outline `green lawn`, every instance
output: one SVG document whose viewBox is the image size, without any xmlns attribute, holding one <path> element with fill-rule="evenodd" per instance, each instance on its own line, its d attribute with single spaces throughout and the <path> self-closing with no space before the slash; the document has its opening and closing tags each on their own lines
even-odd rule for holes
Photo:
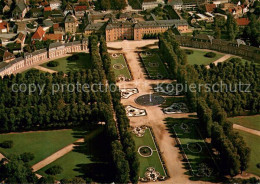
<svg viewBox="0 0 260 184">
<path fill-rule="evenodd" d="M 110 58 L 111 58 L 111 62 L 113 70 L 115 74 L 115 76 L 116 78 L 122 76 L 123 76 L 127 79 L 125 80 L 131 80 L 131 75 L 130 73 L 127 65 L 123 54 L 120 54 L 119 57 L 112 57 L 112 54 Z"/>
<path fill-rule="evenodd" d="M 54 131 L 42 131 L 26 133 L 3 134 L 0 134 L 0 142 L 7 140 L 13 140 L 14 144 L 12 148 L 10 149 L 6 149 L 0 148 L 0 152 L 4 154 L 7 158 L 11 154 L 20 154 L 26 152 L 30 152 L 34 154 L 35 158 L 30 162 L 28 163 L 31 165 L 35 164 L 54 153 L 64 147 L 72 143 L 78 139 L 78 137 L 74 137 L 74 133 L 78 133 L 72 130 L 56 130 L 58 131 L 52 130 Z"/>
<path fill-rule="evenodd" d="M 104 133 L 103 128 L 97 128 L 97 129 L 90 131 L 86 134 L 84 143 L 80 143 L 75 146 L 73 151 L 72 151 L 43 168 L 36 173 L 46 176 L 48 175 L 45 172 L 47 169 L 55 165 L 60 165 L 63 169 L 62 173 L 54 176 L 58 180 L 65 178 L 70 179 L 68 178 L 78 177 L 89 178 L 94 181 L 103 183 L 106 182 L 112 182 L 112 178 L 110 177 L 114 175 L 110 173 L 114 171 L 109 170 L 109 162 L 110 164 L 109 155 L 109 145 L 105 137 Z"/>
<path fill-rule="evenodd" d="M 260 131 L 260 115 L 257 115 L 253 116 L 240 116 L 229 118 L 227 119 L 230 121 L 235 124 L 236 124 L 249 128 L 253 129 L 258 130 Z"/>
<path fill-rule="evenodd" d="M 192 170 L 191 175 L 194 179 L 198 179 L 202 178 L 206 180 L 210 180 L 215 177 L 214 174 L 216 174 L 216 166 L 210 154 L 208 149 L 206 144 L 199 133 L 197 122 L 197 120 L 187 119 L 174 119 L 170 118 L 172 119 L 168 119 L 167 125 L 169 129 L 172 134 L 176 134 L 179 139 L 181 144 L 179 146 L 181 152 L 182 149 L 184 154 L 186 154 L 190 164 L 189 166 L 188 162 L 183 163 L 185 164 L 186 169 L 190 169 L 190 165 Z M 198 170 L 202 167 L 201 166 L 200 164 L 207 164 L 207 167 L 212 169 L 211 170 L 213 171 L 210 177 L 206 176 L 197 177 L 196 174 L 198 173 L 202 173 Z M 197 149 L 195 149 L 196 151 L 190 149 L 189 146 L 191 147 L 193 145 L 198 145 Z M 187 128 L 185 131 L 185 127 Z"/>
<path fill-rule="evenodd" d="M 149 50 L 147 51 L 151 53 L 151 55 L 146 55 L 146 52 L 144 52 L 140 53 L 141 58 L 145 68 L 148 74 L 149 78 L 154 79 L 164 79 L 169 77 L 168 71 L 167 70 L 164 64 L 159 56 L 156 52 L 155 50 Z"/>
<path fill-rule="evenodd" d="M 256 135 L 252 134 L 242 131 L 237 130 L 241 136 L 243 136 L 244 139 L 248 146 L 250 147 L 251 151 L 250 155 L 249 168 L 248 167 L 247 172 L 254 174 L 258 176 L 260 176 L 260 169 L 256 167 L 256 164 L 260 163 L 260 156 L 259 158 L 260 152 L 260 146 L 259 148 L 260 142 L 260 137 Z"/>
<path fill-rule="evenodd" d="M 138 152 L 138 156 L 140 163 L 139 177 L 144 177 L 145 172 L 148 167 L 153 167 L 157 171 L 163 176 L 165 176 L 164 168 L 163 167 L 160 161 L 159 155 L 157 150 L 155 145 L 153 141 L 153 138 L 151 134 L 150 129 L 146 129 L 146 131 L 143 137 L 138 137 L 134 135 L 133 137 L 135 141 L 136 147 L 137 152 L 140 146 L 149 146 L 152 150 L 156 150 L 157 151 L 153 151 L 153 154 L 149 157 L 142 157 Z"/>
<path fill-rule="evenodd" d="M 53 61 L 56 61 L 60 64 L 56 67 L 48 67 L 47 64 L 47 63 L 40 65 L 49 69 L 57 71 L 61 71 L 65 73 L 67 73 L 73 71 L 78 71 L 84 69 L 89 69 L 91 68 L 91 64 L 90 55 L 89 53 L 78 53 L 76 54 L 80 57 L 79 58 L 78 60 L 68 61 L 67 58 L 69 57 L 66 57 L 55 60 Z"/>
<path fill-rule="evenodd" d="M 193 54 L 188 55 L 187 53 L 187 57 L 188 63 L 193 65 L 195 64 L 199 65 L 203 64 L 207 65 L 211 63 L 224 56 L 224 54 L 222 54 L 216 53 L 216 56 L 214 58 L 210 58 L 203 56 L 208 52 L 206 51 L 191 49 L 186 49 L 188 50 L 192 50 L 193 52 Z"/>
</svg>

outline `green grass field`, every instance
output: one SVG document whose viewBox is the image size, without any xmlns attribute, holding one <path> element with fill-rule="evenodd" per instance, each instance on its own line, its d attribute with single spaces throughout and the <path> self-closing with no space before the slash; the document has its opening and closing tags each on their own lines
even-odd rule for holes
<svg viewBox="0 0 260 184">
<path fill-rule="evenodd" d="M 249 168 L 248 167 L 247 172 L 254 174 L 258 176 L 260 176 L 260 169 L 255 166 L 259 163 L 260 163 L 260 156 L 259 158 L 260 152 L 260 146 L 259 148 L 260 142 L 260 137 L 256 135 L 248 133 L 243 131 L 239 131 L 237 130 L 241 136 L 243 136 L 244 139 L 248 146 L 250 147 L 251 151 L 250 155 Z"/>
<path fill-rule="evenodd" d="M 165 176 L 165 173 L 162 165 L 160 161 L 159 155 L 157 151 L 156 148 L 156 147 L 153 141 L 153 138 L 149 129 L 146 129 L 146 131 L 143 137 L 138 137 L 134 135 L 133 137 L 135 141 L 137 151 L 140 146 L 149 146 L 152 150 L 156 150 L 156 151 L 153 151 L 153 154 L 149 157 L 142 157 L 138 152 L 138 156 L 140 163 L 139 177 L 144 177 L 145 172 L 148 167 L 153 167 L 157 171 L 163 176 Z"/>
<path fill-rule="evenodd" d="M 103 183 L 106 182 L 112 182 L 112 178 L 110 177 L 114 175 L 110 173 L 114 171 L 109 170 L 109 165 L 111 160 L 109 160 L 109 144 L 106 140 L 104 133 L 103 128 L 98 128 L 91 131 L 86 134 L 84 143 L 80 143 L 75 146 L 73 151 L 72 151 L 60 158 L 38 171 L 37 173 L 44 176 L 48 176 L 45 172 L 47 169 L 55 165 L 60 165 L 63 169 L 62 173 L 54 176 L 58 180 L 65 178 L 70 179 L 68 178 L 78 177 L 89 178 L 94 181 Z"/>
<path fill-rule="evenodd" d="M 68 57 L 66 57 L 55 60 L 53 61 L 56 61 L 60 64 L 56 67 L 48 67 L 47 64 L 47 63 L 40 65 L 49 69 L 57 71 L 61 71 L 65 73 L 67 73 L 73 71 L 78 71 L 84 69 L 90 69 L 91 67 L 90 54 L 88 53 L 78 53 L 76 54 L 80 57 L 79 58 L 78 60 L 70 61 L 67 60 Z"/>
<path fill-rule="evenodd" d="M 172 134 L 176 134 L 180 141 L 180 152 L 182 149 L 184 154 L 185 153 L 190 163 L 190 165 L 189 166 L 188 162 L 184 163 L 186 169 L 190 169 L 190 167 L 192 168 L 191 177 L 192 175 L 193 179 L 205 178 L 205 180 L 210 180 L 210 178 L 214 178 L 214 174 L 216 174 L 216 169 L 215 171 L 216 166 L 210 154 L 206 144 L 202 138 L 198 131 L 197 122 L 197 120 L 185 119 L 174 119 L 170 118 L 172 119 L 168 119 L 167 126 L 169 127 L 170 131 Z M 211 169 L 213 171 L 210 176 L 203 176 L 203 175 L 199 177 L 196 176 L 199 172 L 201 175 L 201 164 L 207 164 L 207 167 Z M 194 149 L 192 149 L 193 144 L 198 146 Z"/>
<path fill-rule="evenodd" d="M 28 163 L 31 165 L 35 164 L 54 153 L 64 147 L 74 142 L 78 139 L 78 137 L 74 137 L 74 133 L 78 133 L 72 130 L 56 130 L 58 131 L 52 130 L 54 131 L 42 131 L 26 133 L 3 134 L 0 134 L 0 142 L 7 140 L 13 140 L 14 144 L 12 148 L 8 149 L 0 148 L 0 152 L 4 154 L 7 158 L 11 154 L 20 154 L 26 152 L 30 152 L 34 154 L 35 158 L 31 161 Z"/>
<path fill-rule="evenodd" d="M 122 54 L 117 58 L 111 56 L 110 59 L 111 57 L 111 62 L 113 70 L 115 74 L 115 76 L 116 78 L 122 76 L 123 76 L 127 79 L 125 80 L 131 80 L 131 75 L 129 71 L 128 67 L 123 54 Z"/>
<path fill-rule="evenodd" d="M 187 53 L 187 57 L 188 63 L 193 65 L 195 64 L 200 65 L 202 64 L 207 65 L 211 63 L 224 56 L 224 54 L 222 54 L 216 53 L 216 56 L 214 58 L 210 58 L 203 56 L 208 52 L 206 51 L 191 49 L 186 49 L 189 50 L 193 50 L 193 54 L 188 55 Z"/>
<path fill-rule="evenodd" d="M 253 129 L 258 130 L 260 131 L 260 115 L 257 115 L 253 116 L 240 116 L 229 118 L 227 119 L 230 121 L 235 124 L 236 124 L 249 128 Z"/>
<path fill-rule="evenodd" d="M 154 50 L 147 51 L 151 53 L 151 55 L 146 55 L 146 52 L 144 52 L 140 53 L 141 58 L 145 68 L 148 74 L 149 78 L 154 79 L 164 79 L 169 77 L 168 71 L 167 70 L 161 59 L 158 54 L 156 54 Z"/>
</svg>

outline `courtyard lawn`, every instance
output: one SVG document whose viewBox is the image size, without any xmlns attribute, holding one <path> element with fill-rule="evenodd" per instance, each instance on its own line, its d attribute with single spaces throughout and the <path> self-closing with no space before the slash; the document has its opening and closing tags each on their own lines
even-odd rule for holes
<svg viewBox="0 0 260 184">
<path fill-rule="evenodd" d="M 111 62 L 113 70 L 115 74 L 115 77 L 118 78 L 123 77 L 127 80 L 131 80 L 132 78 L 125 59 L 123 54 L 115 54 L 118 56 L 114 57 L 112 54 L 110 58 L 111 58 Z"/>
<path fill-rule="evenodd" d="M 256 135 L 248 133 L 243 131 L 237 130 L 241 136 L 243 136 L 244 139 L 248 146 L 250 147 L 251 151 L 250 155 L 249 168 L 248 167 L 247 172 L 254 174 L 258 176 L 260 176 L 260 169 L 256 166 L 259 162 L 260 164 L 260 156 L 259 158 L 260 152 L 260 146 L 259 148 L 260 142 L 260 137 Z"/>
<path fill-rule="evenodd" d="M 253 129 L 258 130 L 260 131 L 260 115 L 256 115 L 252 116 L 240 116 L 229 118 L 227 119 L 230 121 L 235 124 L 236 124 L 249 128 Z"/>
<path fill-rule="evenodd" d="M 74 137 L 73 133 L 78 133 L 72 130 L 54 130 L 50 131 L 40 131 L 24 133 L 22 133 L 0 134 L 0 142 L 7 140 L 12 140 L 14 144 L 12 148 L 8 149 L 0 148 L 0 152 L 4 154 L 7 158 L 11 154 L 20 154 L 26 152 L 30 152 L 34 154 L 35 158 L 31 161 L 28 164 L 33 165 L 37 163 L 47 157 L 66 146 L 76 141 L 80 137 Z"/>
<path fill-rule="evenodd" d="M 167 124 L 168 127 L 171 133 L 179 138 L 180 143 L 181 144 L 177 146 L 180 148 L 180 152 L 186 154 L 187 158 L 188 158 L 188 162 L 183 163 L 187 169 L 191 170 L 190 174 L 194 180 L 201 179 L 205 180 L 209 180 L 216 179 L 214 176 L 216 175 L 216 166 L 209 152 L 208 146 L 201 137 L 197 125 L 197 120 L 187 119 L 175 119 L 169 118 Z M 203 164 L 206 164 L 206 168 L 209 168 L 210 170 L 211 171 L 207 172 L 211 174 L 208 176 L 204 175 L 204 174 L 201 170 Z M 198 174 L 202 175 L 198 177 L 197 173 Z"/>
<path fill-rule="evenodd" d="M 214 58 L 210 58 L 203 56 L 207 53 L 209 52 L 205 51 L 192 49 L 188 49 L 186 50 L 191 50 L 194 52 L 191 54 L 187 54 L 187 59 L 189 64 L 193 65 L 195 64 L 200 65 L 205 64 L 203 65 L 207 65 L 215 61 L 224 56 L 224 54 L 222 54 L 216 53 L 216 56 Z"/>
<path fill-rule="evenodd" d="M 138 153 L 137 152 L 140 163 L 139 177 L 144 177 L 145 172 L 148 167 L 153 167 L 157 171 L 163 176 L 165 176 L 166 175 L 164 171 L 164 169 L 160 160 L 159 154 L 153 141 L 153 138 L 151 134 L 150 129 L 146 129 L 145 133 L 143 137 L 138 137 L 134 135 L 133 136 L 136 145 L 136 149 L 138 152 L 138 148 L 141 146 L 148 146 L 153 150 L 153 154 L 149 157 L 143 157 Z"/>
<path fill-rule="evenodd" d="M 46 176 L 48 175 L 45 172 L 47 169 L 55 165 L 60 165 L 63 169 L 62 174 L 54 175 L 55 179 L 60 180 L 64 178 L 70 179 L 74 177 L 78 177 L 89 178 L 96 182 L 100 182 L 102 183 L 106 182 L 108 183 L 112 182 L 112 178 L 113 174 L 111 174 L 112 170 L 108 168 L 111 161 L 109 158 L 109 144 L 106 140 L 103 129 L 101 127 L 86 133 L 85 139 L 85 143 L 79 143 L 75 145 L 74 150 L 60 158 L 38 171 L 36 172 L 41 175 Z"/>
<path fill-rule="evenodd" d="M 79 53 L 75 54 L 78 55 L 80 59 L 71 61 L 67 60 L 68 57 L 64 57 L 59 59 L 53 60 L 56 61 L 60 64 L 58 66 L 54 67 L 48 67 L 47 64 L 47 63 L 40 65 L 43 67 L 44 67 L 48 68 L 52 70 L 59 71 L 57 72 L 61 71 L 65 73 L 71 72 L 72 71 L 76 71 L 88 69 L 91 69 L 91 65 L 90 54 L 88 53 Z"/>
<path fill-rule="evenodd" d="M 155 51 L 156 50 L 147 50 L 149 51 L 140 53 L 141 59 L 145 68 L 150 79 L 164 79 L 169 77 L 168 71 L 167 70 L 164 64 L 159 56 Z M 149 55 L 146 53 L 150 53 Z"/>
</svg>

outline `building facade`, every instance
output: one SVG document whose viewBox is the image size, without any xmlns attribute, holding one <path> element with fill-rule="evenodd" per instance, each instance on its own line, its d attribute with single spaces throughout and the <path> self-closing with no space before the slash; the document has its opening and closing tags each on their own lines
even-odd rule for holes
<svg viewBox="0 0 260 184">
<path fill-rule="evenodd" d="M 135 21 L 132 19 L 131 21 L 119 22 L 115 21 L 111 22 L 109 22 L 105 29 L 106 33 L 106 40 L 108 41 L 125 40 L 123 39 L 132 40 L 142 40 L 143 36 L 146 34 L 157 34 L 162 33 L 173 27 L 177 28 L 179 32 L 186 32 L 190 29 L 188 29 L 188 24 L 186 20 L 165 20 L 147 21 L 143 21 L 139 22 Z"/>
<path fill-rule="evenodd" d="M 66 33 L 70 33 L 75 34 L 77 30 L 78 26 L 78 22 L 76 17 L 74 15 L 70 14 L 68 14 L 65 20 L 65 31 Z"/>
<path fill-rule="evenodd" d="M 84 39 L 81 41 L 72 42 L 64 44 L 58 43 L 54 43 L 50 44 L 50 46 L 48 50 L 47 49 L 43 49 L 36 51 L 32 53 L 25 53 L 24 57 L 15 58 L 4 66 L 4 67 L 0 68 L 0 77 L 2 77 L 6 75 L 10 75 L 14 73 L 18 70 L 23 68 L 24 67 L 32 65 L 39 62 L 46 61 L 49 59 L 60 57 L 64 57 L 65 54 L 83 51 L 88 52 L 88 39 Z"/>
</svg>

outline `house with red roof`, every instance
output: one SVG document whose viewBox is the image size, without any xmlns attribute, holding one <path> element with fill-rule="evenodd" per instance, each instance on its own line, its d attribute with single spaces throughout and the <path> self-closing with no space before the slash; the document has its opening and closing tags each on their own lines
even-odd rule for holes
<svg viewBox="0 0 260 184">
<path fill-rule="evenodd" d="M 43 38 L 44 41 L 49 40 L 56 41 L 59 42 L 57 41 L 62 41 L 63 39 L 63 34 L 45 34 Z"/>
<path fill-rule="evenodd" d="M 41 26 L 39 26 L 34 34 L 33 33 L 32 40 L 42 40 L 43 36 L 44 38 L 45 32 Z"/>
<path fill-rule="evenodd" d="M 8 33 L 9 31 L 9 26 L 8 22 L 2 21 L 2 19 L 0 19 L 0 33 Z"/>
<path fill-rule="evenodd" d="M 50 6 L 46 6 L 48 7 L 44 7 L 44 12 L 48 12 L 52 10 Z"/>
<path fill-rule="evenodd" d="M 205 11 L 211 13 L 216 9 L 216 4 L 205 4 L 204 7 Z"/>
<path fill-rule="evenodd" d="M 74 8 L 75 14 L 75 16 L 80 17 L 84 16 L 85 13 L 87 9 L 87 6 L 83 5 L 79 6 L 75 6 Z"/>
<path fill-rule="evenodd" d="M 250 22 L 251 21 L 247 18 L 237 18 L 236 21 L 238 26 L 247 26 Z"/>
</svg>

